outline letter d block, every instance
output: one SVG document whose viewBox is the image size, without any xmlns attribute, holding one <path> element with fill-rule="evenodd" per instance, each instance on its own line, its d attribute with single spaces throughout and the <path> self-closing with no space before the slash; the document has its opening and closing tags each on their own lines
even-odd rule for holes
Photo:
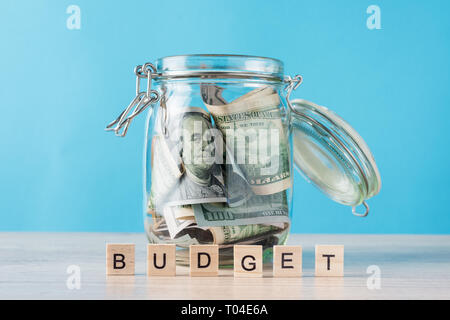
<svg viewBox="0 0 450 320">
<path fill-rule="evenodd" d="M 315 250 L 315 276 L 338 276 L 342 277 L 344 274 L 344 245 L 316 245 Z"/>
<path fill-rule="evenodd" d="M 135 244 L 106 244 L 106 275 L 135 275 Z"/>
<path fill-rule="evenodd" d="M 263 273 L 262 249 L 262 245 L 234 245 L 234 277 L 262 277 Z"/>
<path fill-rule="evenodd" d="M 218 276 L 218 268 L 219 264 L 218 257 L 218 253 L 219 249 L 218 245 L 190 245 L 190 276 Z"/>
<path fill-rule="evenodd" d="M 147 244 L 147 276 L 176 276 L 176 244 Z"/>
<path fill-rule="evenodd" d="M 276 245 L 273 249 L 273 277 L 301 277 L 302 273 L 302 246 L 292 246 Z"/>
</svg>

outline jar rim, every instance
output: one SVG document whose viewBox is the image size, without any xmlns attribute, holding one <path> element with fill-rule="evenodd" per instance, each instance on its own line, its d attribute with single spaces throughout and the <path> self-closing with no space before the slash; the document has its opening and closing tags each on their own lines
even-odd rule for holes
<svg viewBox="0 0 450 320">
<path fill-rule="evenodd" d="M 156 78 L 162 79 L 199 78 L 254 78 L 273 81 L 283 81 L 284 77 L 284 69 L 283 62 L 278 59 L 259 56 L 227 54 L 190 54 L 186 55 L 181 55 L 167 56 L 156 60 L 155 65 L 157 74 Z"/>
</svg>

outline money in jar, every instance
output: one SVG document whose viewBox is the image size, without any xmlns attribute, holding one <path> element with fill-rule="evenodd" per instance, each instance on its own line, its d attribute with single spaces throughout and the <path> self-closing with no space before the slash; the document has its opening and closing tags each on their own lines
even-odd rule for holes
<svg viewBox="0 0 450 320">
<path fill-rule="evenodd" d="M 270 262 L 273 246 L 286 244 L 293 219 L 293 186 L 294 164 L 303 176 L 334 201 L 350 206 L 353 215 L 366 217 L 370 210 L 366 200 L 378 193 L 381 186 L 381 179 L 373 157 L 366 143 L 348 123 L 327 108 L 305 100 L 291 100 L 291 93 L 301 85 L 302 77 L 284 75 L 284 64 L 278 59 L 250 56 L 226 55 L 186 55 L 165 57 L 136 67 L 136 95 L 118 118 L 108 125 L 107 129 L 122 137 L 126 134 L 133 119 L 144 111 L 148 114 L 145 133 L 144 180 L 144 222 L 146 235 L 151 243 L 172 243 L 177 245 L 177 264 L 189 264 L 188 247 L 193 244 L 215 244 L 219 246 L 219 262 L 221 266 L 233 265 L 232 249 L 234 245 L 245 244 L 262 245 L 266 262 Z M 314 214 L 300 211 L 295 213 L 300 224 L 302 215 Z"/>
</svg>

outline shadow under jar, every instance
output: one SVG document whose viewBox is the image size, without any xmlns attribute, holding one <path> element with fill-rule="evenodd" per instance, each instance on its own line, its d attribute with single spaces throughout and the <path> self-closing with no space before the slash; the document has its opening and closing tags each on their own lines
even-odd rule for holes
<svg viewBox="0 0 450 320">
<path fill-rule="evenodd" d="M 367 216 L 369 208 L 365 200 L 380 192 L 381 181 L 373 156 L 362 138 L 343 120 L 328 109 L 304 100 L 290 100 L 290 93 L 300 85 L 302 78 L 285 76 L 282 62 L 276 59 L 251 56 L 225 55 L 186 55 L 165 57 L 135 68 L 137 83 L 136 96 L 120 116 L 106 128 L 123 137 L 135 116 L 148 109 L 145 145 L 145 166 L 144 179 L 145 193 L 144 218 L 146 234 L 151 243 L 177 244 L 177 264 L 189 265 L 189 246 L 193 244 L 219 244 L 219 262 L 222 267 L 233 266 L 233 246 L 239 244 L 262 245 L 264 262 L 271 262 L 273 245 L 285 245 L 289 232 L 292 214 L 293 163 L 299 168 L 305 177 L 336 202 L 351 206 L 354 215 Z M 366 211 L 357 214 L 355 209 L 361 203 Z M 147 82 L 146 90 L 140 91 L 141 80 Z"/>
</svg>

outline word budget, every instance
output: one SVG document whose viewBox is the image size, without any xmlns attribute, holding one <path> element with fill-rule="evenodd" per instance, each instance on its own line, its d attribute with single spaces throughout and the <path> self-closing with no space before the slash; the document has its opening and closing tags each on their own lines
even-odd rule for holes
<svg viewBox="0 0 450 320">
<path fill-rule="evenodd" d="M 176 244 L 147 244 L 147 273 L 148 277 L 157 276 L 176 276 Z M 233 249 L 234 271 L 234 277 L 263 277 L 263 259 L 262 255 L 263 249 L 261 245 L 235 245 Z M 189 251 L 190 277 L 205 276 L 219 276 L 219 245 L 191 245 Z M 302 246 L 293 246 L 275 245 L 273 249 L 273 277 L 302 277 Z M 335 276 L 339 277 L 344 275 L 344 245 L 315 245 L 315 276 Z M 106 244 L 106 275 L 135 275 L 135 244 Z"/>
</svg>

